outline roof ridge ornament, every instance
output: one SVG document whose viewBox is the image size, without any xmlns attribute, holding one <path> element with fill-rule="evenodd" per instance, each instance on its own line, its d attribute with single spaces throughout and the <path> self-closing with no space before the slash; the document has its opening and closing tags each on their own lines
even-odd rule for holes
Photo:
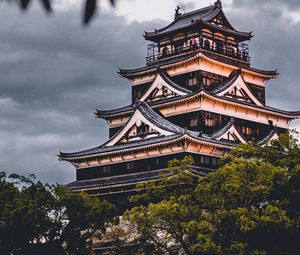
<svg viewBox="0 0 300 255">
<path fill-rule="evenodd" d="M 181 8 L 180 6 L 177 6 L 175 10 L 175 13 L 174 20 L 178 18 L 181 14 L 179 11 Z"/>
<path fill-rule="evenodd" d="M 217 0 L 215 3 L 215 5 L 222 8 L 222 4 L 221 0 Z"/>
</svg>

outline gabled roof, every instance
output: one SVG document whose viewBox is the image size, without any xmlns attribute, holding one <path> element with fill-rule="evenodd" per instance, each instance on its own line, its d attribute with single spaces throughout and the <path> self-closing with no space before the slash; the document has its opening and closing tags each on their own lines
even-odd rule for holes
<svg viewBox="0 0 300 255">
<path fill-rule="evenodd" d="M 170 104 L 175 104 L 178 102 L 182 102 L 191 100 L 195 98 L 208 97 L 214 100 L 222 102 L 226 102 L 231 103 L 235 105 L 240 105 L 250 109 L 257 110 L 261 112 L 264 112 L 294 119 L 300 119 L 300 111 L 287 111 L 268 106 L 264 105 L 263 106 L 255 105 L 252 103 L 241 101 L 236 99 L 223 96 L 218 96 L 204 90 L 200 90 L 200 91 L 184 96 L 169 98 L 151 103 L 149 103 L 151 107 L 159 109 L 159 107 L 164 106 Z M 112 117 L 121 116 L 126 116 L 132 113 L 134 107 L 133 105 L 129 105 L 122 108 L 118 108 L 113 110 L 103 111 L 96 112 L 97 117 L 107 119 Z"/>
<path fill-rule="evenodd" d="M 229 121 L 224 127 L 210 135 L 209 136 L 210 138 L 218 140 L 227 140 L 240 143 L 245 143 L 247 142 L 245 138 L 243 136 L 236 128 L 233 121 Z"/>
<path fill-rule="evenodd" d="M 147 125 L 158 133 L 158 135 L 163 135 L 165 136 L 183 133 L 184 129 L 178 126 L 173 124 L 165 119 L 155 112 L 144 102 L 138 101 L 136 104 L 136 108 L 134 112 L 128 121 L 123 128 L 107 141 L 103 146 L 112 146 L 118 143 L 134 125 L 139 126 L 143 124 Z"/>
<path fill-rule="evenodd" d="M 154 96 L 153 100 L 168 98 L 176 96 L 184 96 L 192 93 L 193 92 L 189 90 L 184 88 L 173 82 L 167 73 L 163 70 L 159 68 L 158 67 L 158 72 L 154 80 L 151 85 L 144 93 L 140 99 L 140 101 L 152 101 L 152 98 L 149 97 Z M 167 90 L 167 95 L 163 95 L 165 90 Z"/>
<path fill-rule="evenodd" d="M 272 127 L 274 128 L 270 130 L 270 131 L 264 138 L 257 142 L 257 145 L 263 146 L 268 144 L 269 142 L 273 140 L 278 139 L 279 135 L 278 137 L 277 131 L 277 127 Z"/>
<path fill-rule="evenodd" d="M 189 95 L 193 93 L 192 91 L 185 88 L 172 81 L 171 77 L 163 70 L 158 67 L 157 70 L 157 74 L 151 85 L 147 89 L 139 100 L 139 101 L 144 102 L 144 101 L 152 105 L 152 103 L 156 103 L 163 102 L 171 98 L 180 98 L 180 97 Z M 112 110 L 98 110 L 97 108 L 95 115 L 99 118 L 104 118 L 111 115 L 116 113 L 117 114 L 123 112 L 127 112 L 127 113 L 131 112 L 134 108 L 134 104 L 133 104 Z M 159 90 L 163 90 L 165 87 L 168 91 L 172 92 L 172 95 L 168 95 L 167 97 L 159 98 L 159 100 L 151 101 L 147 100 L 152 93 L 159 92 Z"/>
<path fill-rule="evenodd" d="M 77 181 L 68 184 L 64 187 L 69 188 L 75 191 L 82 191 L 95 190 L 106 189 L 114 187 L 122 187 L 132 185 L 143 182 L 153 180 L 153 181 L 157 180 L 161 174 L 168 177 L 174 175 L 167 169 L 158 169 L 160 170 L 155 170 L 143 172 L 138 172 L 130 174 L 119 175 L 117 176 L 105 177 L 97 179 Z M 194 175 L 200 176 L 204 176 L 213 170 L 207 168 L 195 166 L 191 166 L 191 170 Z"/>
<path fill-rule="evenodd" d="M 223 30 L 226 32 L 231 33 L 240 38 L 240 40 L 248 40 L 252 37 L 251 32 L 242 32 L 235 30 L 226 17 L 222 9 L 222 3 L 218 0 L 215 4 L 196 10 L 182 14 L 176 16 L 174 21 L 165 27 L 161 28 L 162 29 L 157 29 L 153 32 L 145 32 L 144 37 L 148 40 L 155 41 L 163 35 L 165 35 L 184 29 L 199 25 L 204 25 L 209 26 L 217 30 Z M 217 25 L 212 23 L 213 20 L 218 17 L 219 15 L 224 21 L 226 28 Z"/>
<path fill-rule="evenodd" d="M 153 108 L 158 108 L 167 104 L 185 101 L 189 100 L 196 97 L 207 96 L 215 100 L 219 100 L 231 102 L 235 104 L 239 104 L 242 106 L 248 107 L 269 113 L 273 113 L 290 117 L 295 118 L 300 118 L 300 111 L 287 111 L 264 105 L 258 100 L 244 80 L 240 69 L 234 71 L 228 80 L 224 83 L 220 84 L 210 92 L 206 91 L 202 89 L 196 92 L 192 92 L 179 86 L 179 85 L 173 82 L 170 77 L 164 70 L 159 69 L 160 77 L 166 81 L 169 87 L 174 90 L 181 90 L 180 95 L 175 95 L 172 97 L 165 98 L 160 100 L 149 102 L 147 103 Z M 97 110 L 96 117 L 100 118 L 107 119 L 119 116 L 127 116 L 131 114 L 135 108 L 134 103 L 120 108 L 109 110 Z M 226 95 L 226 93 L 237 86 L 239 90 L 242 89 L 245 94 L 253 101 L 251 102 L 243 101 L 230 96 Z M 148 90 L 152 91 L 151 90 L 155 84 L 155 80 Z M 148 92 L 146 90 L 145 94 Z"/>
<path fill-rule="evenodd" d="M 232 141 L 228 141 L 213 139 L 211 137 L 199 136 L 199 133 L 194 131 L 189 131 L 178 126 L 170 122 L 162 117 L 148 106 L 145 102 L 139 102 L 136 106 L 135 110 L 128 121 L 123 128 L 105 143 L 100 146 L 90 149 L 72 153 L 66 153 L 60 152 L 59 158 L 65 160 L 69 160 L 73 158 L 91 157 L 99 154 L 116 153 L 121 150 L 130 150 L 144 146 L 156 146 L 159 144 L 173 142 L 182 139 L 189 139 L 206 144 L 214 145 L 221 148 L 231 148 L 233 145 Z M 150 135 L 140 139 L 131 140 L 127 142 L 119 142 L 131 128 L 138 123 L 144 123 L 148 125 L 152 128 L 157 131 L 155 136 Z"/>
<path fill-rule="evenodd" d="M 238 70 L 233 72 L 232 76 L 225 83 L 221 84 L 211 91 L 210 93 L 215 95 L 218 96 L 223 96 L 231 98 L 240 98 L 241 101 L 245 101 L 246 102 L 250 101 L 255 104 L 259 106 L 263 106 L 263 105 L 256 97 L 248 86 L 243 77 L 241 74 L 241 70 Z"/>
</svg>

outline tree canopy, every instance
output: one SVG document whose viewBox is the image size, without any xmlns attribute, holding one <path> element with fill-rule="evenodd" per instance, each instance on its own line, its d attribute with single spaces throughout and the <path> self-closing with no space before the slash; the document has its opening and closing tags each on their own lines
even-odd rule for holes
<svg viewBox="0 0 300 255">
<path fill-rule="evenodd" d="M 240 145 L 234 149 L 224 158 L 218 170 L 199 180 L 196 188 L 191 191 L 173 192 L 166 194 L 163 182 L 152 183 L 147 193 L 154 192 L 156 197 L 158 191 L 162 190 L 165 198 L 156 203 L 149 203 L 145 205 L 139 205 L 126 212 L 127 219 L 137 226 L 140 235 L 139 238 L 145 243 L 151 243 L 156 245 L 158 255 L 163 249 L 171 254 L 176 254 L 181 250 L 189 255 L 200 254 L 214 255 L 221 254 L 236 255 L 240 254 L 273 255 L 295 255 L 299 253 L 299 246 L 298 241 L 300 234 L 300 150 L 297 140 L 290 134 L 284 134 L 277 140 L 270 142 L 269 146 L 262 147 L 251 144 Z M 177 183 L 182 183 L 179 179 L 187 180 L 182 174 L 190 176 L 185 159 L 182 163 L 183 171 L 177 177 Z"/>
<path fill-rule="evenodd" d="M 107 202 L 91 197 L 85 193 L 76 193 L 59 186 L 51 186 L 32 179 L 14 175 L 7 177 L 5 173 L 1 171 L 0 180 L 0 246 L 1 254 L 86 254 L 90 247 L 94 236 L 102 231 L 104 231 L 108 222 L 113 218 L 115 209 L 113 205 Z"/>
</svg>

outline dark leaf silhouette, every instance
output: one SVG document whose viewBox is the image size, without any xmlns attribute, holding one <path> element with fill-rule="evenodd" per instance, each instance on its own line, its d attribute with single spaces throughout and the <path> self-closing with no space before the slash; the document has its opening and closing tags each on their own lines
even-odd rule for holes
<svg viewBox="0 0 300 255">
<path fill-rule="evenodd" d="M 30 1 L 31 0 L 20 0 L 20 4 L 23 9 L 26 9 L 27 8 Z"/>
<path fill-rule="evenodd" d="M 84 17 L 84 24 L 88 24 L 95 13 L 97 4 L 97 0 L 86 0 L 86 3 Z"/>
<path fill-rule="evenodd" d="M 116 2 L 115 0 L 110 0 L 111 5 L 114 6 L 115 6 Z"/>
<path fill-rule="evenodd" d="M 97 7 L 97 0 L 86 0 L 84 14 L 83 23 L 87 25 L 93 17 L 95 14 Z M 44 8 L 48 13 L 52 12 L 52 8 L 51 1 L 53 0 L 40 0 L 41 3 Z M 27 9 L 29 5 L 31 0 L 16 0 L 19 4 L 20 2 L 20 7 L 25 10 L 26 9 Z M 114 7 L 115 7 L 117 1 L 115 0 L 107 0 L 109 1 L 111 6 Z M 13 1 L 11 0 L 5 0 L 8 1 Z"/>
<path fill-rule="evenodd" d="M 52 11 L 51 4 L 50 0 L 41 0 L 41 2 L 47 12 L 51 12 Z"/>
</svg>

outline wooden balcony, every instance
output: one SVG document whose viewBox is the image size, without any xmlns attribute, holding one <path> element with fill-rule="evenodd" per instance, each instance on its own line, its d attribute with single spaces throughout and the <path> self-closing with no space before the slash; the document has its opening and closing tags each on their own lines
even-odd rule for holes
<svg viewBox="0 0 300 255">
<path fill-rule="evenodd" d="M 193 45 L 172 47 L 172 49 L 166 48 L 160 51 L 157 44 L 149 44 L 147 51 L 146 64 L 149 65 L 162 61 L 175 58 L 176 57 L 196 51 L 202 52 L 209 56 L 210 55 L 215 58 L 226 63 L 241 66 L 250 66 L 250 59 L 249 54 L 248 45 L 243 43 L 239 44 L 237 51 L 231 46 L 224 46 L 220 47 L 213 43 L 212 45 L 205 42 L 200 43 L 196 43 Z"/>
</svg>

